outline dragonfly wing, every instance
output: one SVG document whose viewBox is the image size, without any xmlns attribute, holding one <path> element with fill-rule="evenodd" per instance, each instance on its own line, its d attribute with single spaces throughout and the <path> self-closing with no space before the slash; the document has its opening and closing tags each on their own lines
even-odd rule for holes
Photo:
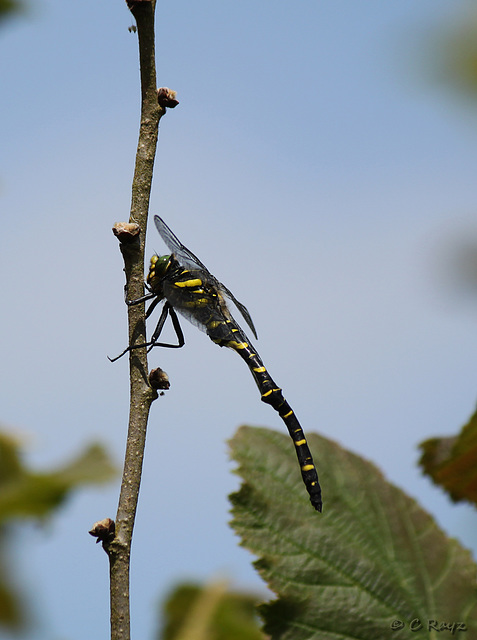
<svg viewBox="0 0 477 640">
<path fill-rule="evenodd" d="M 189 269 L 197 269 L 203 272 L 210 284 L 224 293 L 226 297 L 230 299 L 238 309 L 252 331 L 255 338 L 258 338 L 252 319 L 247 309 L 243 304 L 239 302 L 226 286 L 221 283 L 212 275 L 204 264 L 188 249 L 184 246 L 160 216 L 154 215 L 154 221 L 157 229 L 162 239 L 181 265 Z M 198 326 L 197 321 L 193 322 Z"/>
<path fill-rule="evenodd" d="M 177 237 L 163 220 L 158 215 L 154 215 L 154 221 L 157 229 L 161 237 L 167 246 L 176 257 L 178 261 L 182 266 L 193 269 L 198 269 L 202 270 L 212 278 L 213 277 L 203 263 L 186 247 L 181 243 Z"/>
<path fill-rule="evenodd" d="M 240 312 L 242 316 L 245 320 L 252 331 L 255 338 L 258 339 L 258 337 L 253 321 L 249 312 L 247 308 L 242 303 L 237 300 L 230 290 L 221 283 L 218 283 L 219 287 L 234 304 Z"/>
</svg>

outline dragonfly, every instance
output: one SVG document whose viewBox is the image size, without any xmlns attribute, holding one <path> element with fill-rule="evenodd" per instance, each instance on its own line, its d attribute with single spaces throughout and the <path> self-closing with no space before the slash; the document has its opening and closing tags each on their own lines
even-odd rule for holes
<svg viewBox="0 0 477 640">
<path fill-rule="evenodd" d="M 138 299 L 126 302 L 130 305 L 152 300 L 146 312 L 147 320 L 159 303 L 164 302 L 160 317 L 149 341 L 128 346 L 114 361 L 133 349 L 145 347 L 149 350 L 156 347 L 181 348 L 186 343 L 176 311 L 207 334 L 215 344 L 232 349 L 245 361 L 261 394 L 261 400 L 276 410 L 285 424 L 294 444 L 302 478 L 309 495 L 312 506 L 318 511 L 322 512 L 322 494 L 317 472 L 304 432 L 294 412 L 265 367 L 261 358 L 242 329 L 232 316 L 229 305 L 232 301 L 257 340 L 257 333 L 251 317 L 246 307 L 238 301 L 229 289 L 215 278 L 201 261 L 187 248 L 183 245 L 161 217 L 155 215 L 154 220 L 157 230 L 171 253 L 161 256 L 156 254 L 152 256 L 146 282 L 147 294 Z M 177 344 L 158 342 L 167 317 L 170 317 L 177 339 Z"/>
</svg>

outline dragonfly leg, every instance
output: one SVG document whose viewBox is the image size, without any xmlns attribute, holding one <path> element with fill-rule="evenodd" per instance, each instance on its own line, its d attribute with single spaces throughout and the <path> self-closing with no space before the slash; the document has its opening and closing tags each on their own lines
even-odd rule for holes
<svg viewBox="0 0 477 640">
<path fill-rule="evenodd" d="M 127 290 L 127 285 L 125 285 L 124 290 L 124 295 L 125 303 L 129 306 L 133 306 L 151 299 L 155 297 L 157 298 L 157 295 L 153 293 L 149 293 L 136 299 L 132 300 L 128 300 L 127 295 L 128 291 Z M 157 302 L 161 301 L 158 297 Z"/>
<path fill-rule="evenodd" d="M 154 346 L 169 348 L 180 348 L 184 346 L 185 342 L 184 336 L 176 313 L 171 305 L 167 301 L 162 310 L 161 315 L 152 336 L 150 340 L 144 343 L 132 345 L 128 346 L 124 351 L 114 358 L 107 358 L 112 362 L 114 362 L 130 351 L 139 348 L 147 347 L 149 352 Z M 161 343 L 157 341 L 161 333 L 168 315 L 170 315 L 175 332 L 178 340 L 178 344 Z M 160 301 L 160 299 L 156 299 L 151 304 L 146 313 L 146 318 L 148 318 L 151 313 Z M 132 301 L 133 304 L 137 303 L 142 300 Z M 145 298 L 149 299 L 146 295 Z"/>
<path fill-rule="evenodd" d="M 171 348 L 181 348 L 184 346 L 185 342 L 184 336 L 176 313 L 172 306 L 167 302 L 166 302 L 161 313 L 161 315 L 155 329 L 150 341 L 148 342 L 149 350 L 156 346 Z M 171 320 L 178 340 L 178 344 L 161 343 L 157 341 L 162 331 L 167 315 L 171 316 Z M 154 300 L 145 317 L 148 317 L 152 307 L 155 307 L 157 303 Z"/>
<path fill-rule="evenodd" d="M 158 297 L 156 297 L 154 301 L 151 303 L 146 311 L 146 316 L 145 314 L 146 319 L 148 319 L 156 307 L 162 300 L 162 298 Z"/>
</svg>

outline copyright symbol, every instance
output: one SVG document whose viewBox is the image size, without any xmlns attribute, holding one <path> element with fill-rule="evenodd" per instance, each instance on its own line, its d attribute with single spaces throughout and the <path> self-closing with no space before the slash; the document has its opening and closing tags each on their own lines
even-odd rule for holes
<svg viewBox="0 0 477 640">
<path fill-rule="evenodd" d="M 391 629 L 394 630 L 399 630 L 403 628 L 404 627 L 404 623 L 400 620 L 396 619 L 392 621 L 391 625 Z"/>
</svg>

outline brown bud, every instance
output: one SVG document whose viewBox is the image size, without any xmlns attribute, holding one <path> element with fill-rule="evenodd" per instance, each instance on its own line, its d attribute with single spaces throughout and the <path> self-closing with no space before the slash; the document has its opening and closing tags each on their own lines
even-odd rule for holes
<svg viewBox="0 0 477 640">
<path fill-rule="evenodd" d="M 179 102 L 176 98 L 177 92 L 166 87 L 162 87 L 157 90 L 157 97 L 159 105 L 165 108 L 173 108 L 177 106 Z"/>
<path fill-rule="evenodd" d="M 157 368 L 150 371 L 149 376 L 149 382 L 152 388 L 158 390 L 168 390 L 170 387 L 170 382 L 167 373 L 160 368 Z"/>
<path fill-rule="evenodd" d="M 112 229 L 113 233 L 118 239 L 120 243 L 127 244 L 131 243 L 137 239 L 140 232 L 140 226 L 136 223 L 119 222 L 115 223 Z"/>
<path fill-rule="evenodd" d="M 92 528 L 89 532 L 90 535 L 97 538 L 96 543 L 102 542 L 104 543 L 111 542 L 114 537 L 115 533 L 115 521 L 109 518 L 106 518 L 102 520 L 95 523 Z"/>
</svg>

